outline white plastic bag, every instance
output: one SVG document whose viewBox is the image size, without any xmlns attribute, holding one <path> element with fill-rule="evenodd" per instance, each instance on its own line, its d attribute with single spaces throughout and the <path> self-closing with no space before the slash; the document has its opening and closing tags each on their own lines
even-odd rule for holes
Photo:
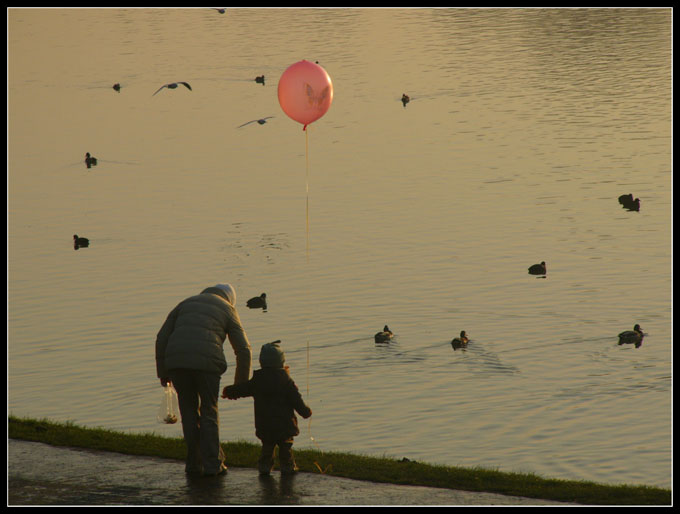
<svg viewBox="0 0 680 514">
<path fill-rule="evenodd" d="M 164 389 L 162 400 L 157 417 L 159 423 L 170 424 L 175 424 L 180 419 L 180 415 L 178 401 L 178 397 L 176 391 L 169 382 Z"/>
</svg>

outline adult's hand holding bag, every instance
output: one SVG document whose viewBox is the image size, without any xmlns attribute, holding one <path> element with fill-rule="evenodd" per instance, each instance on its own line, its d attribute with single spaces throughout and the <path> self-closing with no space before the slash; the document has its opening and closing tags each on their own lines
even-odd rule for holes
<svg viewBox="0 0 680 514">
<path fill-rule="evenodd" d="M 176 424 L 180 417 L 177 393 L 170 383 L 167 383 L 164 388 L 163 395 L 157 418 L 159 423 L 170 424 Z"/>
</svg>

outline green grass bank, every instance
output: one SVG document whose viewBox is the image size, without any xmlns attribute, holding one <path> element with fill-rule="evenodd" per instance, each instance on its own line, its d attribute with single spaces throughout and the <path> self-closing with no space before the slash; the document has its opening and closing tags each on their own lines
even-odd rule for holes
<svg viewBox="0 0 680 514">
<path fill-rule="evenodd" d="M 404 485 L 413 485 L 492 493 L 590 505 L 672 505 L 671 490 L 639 485 L 609 485 L 590 482 L 543 478 L 533 474 L 503 472 L 482 468 L 461 468 L 338 452 L 324 452 L 299 448 L 295 450 L 296 461 L 301 471 L 368 481 Z M 36 441 L 56 446 L 66 446 L 108 451 L 131 455 L 150 456 L 181 460 L 185 459 L 186 449 L 182 438 L 168 438 L 153 434 L 130 434 L 98 428 L 84 428 L 73 424 L 8 416 L 8 438 Z M 248 442 L 222 442 L 229 466 L 255 468 L 261 446 Z"/>
</svg>

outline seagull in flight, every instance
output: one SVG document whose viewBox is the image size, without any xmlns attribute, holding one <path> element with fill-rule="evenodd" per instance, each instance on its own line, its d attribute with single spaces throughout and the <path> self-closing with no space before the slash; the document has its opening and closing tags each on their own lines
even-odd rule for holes
<svg viewBox="0 0 680 514">
<path fill-rule="evenodd" d="M 238 128 L 240 128 L 251 123 L 256 122 L 261 125 L 265 124 L 267 119 L 274 118 L 274 116 L 270 116 L 263 118 L 249 121 L 237 127 Z"/>
<path fill-rule="evenodd" d="M 169 89 L 173 89 L 177 88 L 179 84 L 181 84 L 185 86 L 190 90 L 192 90 L 191 86 L 186 82 L 175 82 L 177 83 L 172 83 L 166 84 L 160 87 L 152 96 L 153 96 L 166 87 Z"/>
</svg>

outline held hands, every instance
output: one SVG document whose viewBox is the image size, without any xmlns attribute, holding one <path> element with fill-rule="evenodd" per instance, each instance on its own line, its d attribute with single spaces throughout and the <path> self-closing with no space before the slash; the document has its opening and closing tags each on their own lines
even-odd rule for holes
<svg viewBox="0 0 680 514">
<path fill-rule="evenodd" d="M 230 394 L 230 387 L 232 386 L 225 386 L 223 389 L 221 397 L 224 399 L 229 399 L 234 400 L 237 398 L 232 394 Z"/>
<path fill-rule="evenodd" d="M 223 389 L 221 396 L 221 398 L 226 399 L 234 400 L 238 399 L 238 396 L 234 390 L 233 389 L 234 385 L 226 386 Z M 287 373 L 289 373 L 289 366 L 285 364 L 284 368 Z"/>
</svg>

